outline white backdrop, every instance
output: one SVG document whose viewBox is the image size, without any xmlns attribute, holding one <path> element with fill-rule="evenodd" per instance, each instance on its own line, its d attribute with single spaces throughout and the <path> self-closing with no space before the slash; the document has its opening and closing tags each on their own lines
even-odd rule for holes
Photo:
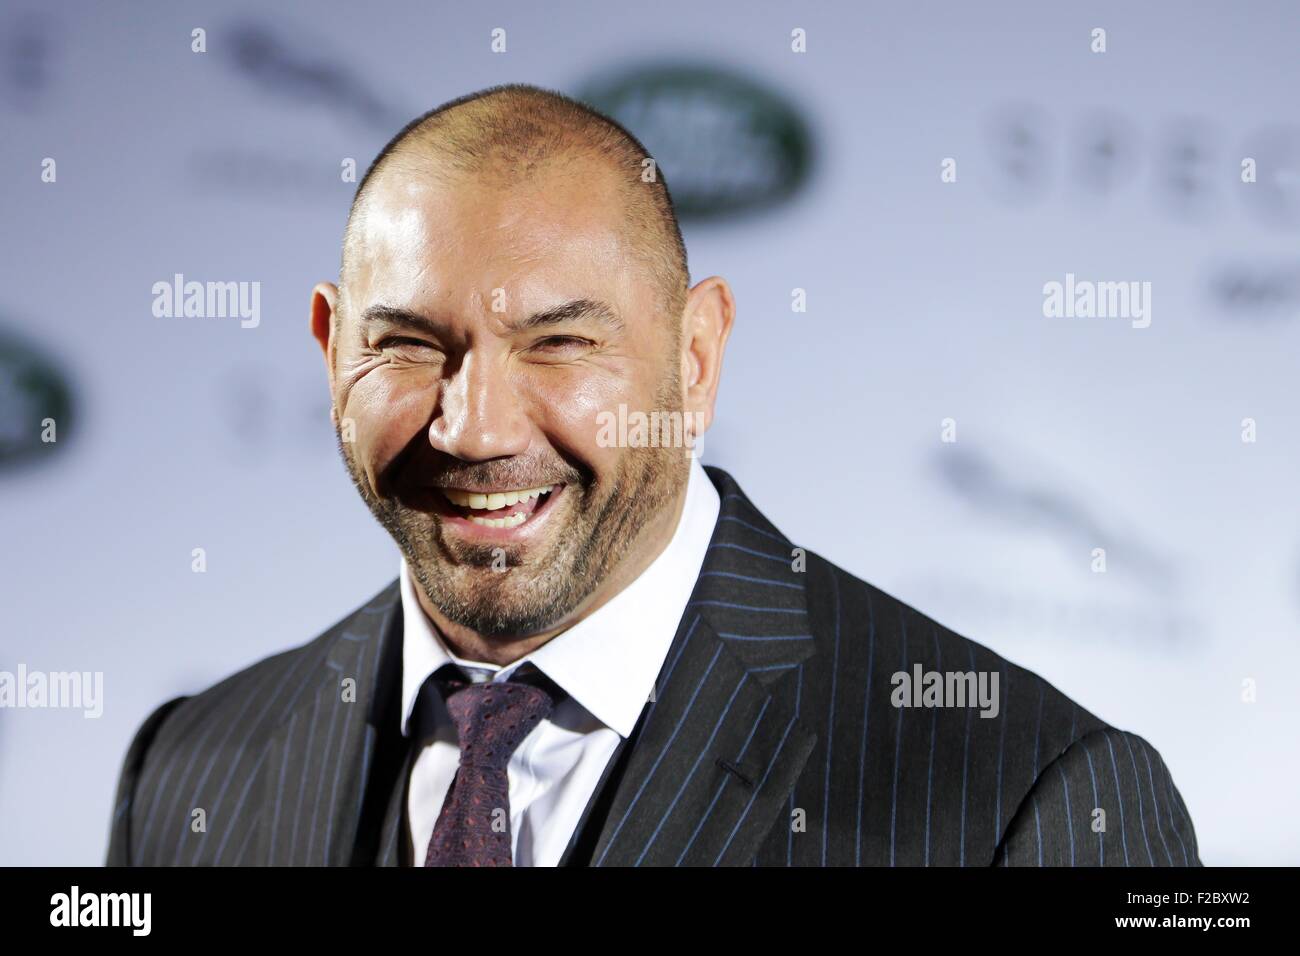
<svg viewBox="0 0 1300 956">
<path fill-rule="evenodd" d="M 333 449 L 321 360 L 305 324 L 311 284 L 334 277 L 351 185 L 338 179 L 342 157 L 365 163 L 404 121 L 445 100 L 498 82 L 523 81 L 570 91 L 620 65 L 667 57 L 737 69 L 795 102 L 817 138 L 817 165 L 807 189 L 778 209 L 729 221 L 684 224 L 694 278 L 728 276 L 740 308 L 705 460 L 725 466 L 790 537 L 1046 678 L 1103 719 L 1141 734 L 1162 752 L 1190 808 L 1207 864 L 1300 863 L 1296 744 L 1300 544 L 1296 362 L 1300 340 L 1299 8 L 1293 3 L 890 4 L 658 3 L 651 9 L 603 3 L 44 4 L 15 0 L 1 14 L 0 204 L 5 222 L 0 328 L 22 331 L 71 375 L 78 410 L 47 462 L 0 473 L 1 669 L 103 671 L 106 701 L 98 721 L 72 711 L 0 710 L 0 864 L 92 864 L 102 861 L 116 775 L 130 735 L 153 706 L 313 636 L 395 576 L 397 553 L 357 498 Z M 151 286 L 178 273 L 202 280 L 261 281 L 261 321 L 153 318 Z M 1043 317 L 1042 285 L 1066 277 L 1152 283 L 1152 323 Z M 289 62 L 331 64 L 352 78 L 329 96 L 292 75 L 260 74 L 230 52 L 231 35 L 251 25 L 278 39 Z M 1258 158 L 1261 182 L 1241 183 L 1241 160 Z M 490 53 L 490 30 L 508 29 L 508 53 Z M 208 30 L 208 53 L 190 52 L 193 27 Z M 807 30 L 808 53 L 790 52 L 792 28 Z M 940 182 L 940 161 L 957 159 L 957 182 Z M 1107 52 L 1089 51 L 1092 28 L 1107 30 Z M 207 550 L 207 574 L 191 573 L 193 548 Z M 807 289 L 808 312 L 791 312 L 793 288 Z M 57 183 L 40 181 L 44 157 L 57 159 Z M 1107 549 L 1106 574 L 1091 571 L 1095 547 Z M 1258 441 L 1241 441 L 1242 419 L 1257 421 Z M 940 422 L 952 418 L 958 441 L 940 442 Z"/>
</svg>

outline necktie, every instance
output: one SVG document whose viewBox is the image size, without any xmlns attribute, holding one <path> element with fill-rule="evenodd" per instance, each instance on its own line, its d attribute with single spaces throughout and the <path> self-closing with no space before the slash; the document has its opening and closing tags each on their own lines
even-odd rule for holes
<svg viewBox="0 0 1300 956">
<path fill-rule="evenodd" d="M 461 756 L 456 775 L 441 810 L 426 853 L 425 866 L 513 866 L 507 769 L 508 761 L 525 737 L 551 712 L 555 698 L 541 687 L 515 681 L 474 683 L 448 679 L 443 687 L 448 711 L 457 728 Z"/>
</svg>

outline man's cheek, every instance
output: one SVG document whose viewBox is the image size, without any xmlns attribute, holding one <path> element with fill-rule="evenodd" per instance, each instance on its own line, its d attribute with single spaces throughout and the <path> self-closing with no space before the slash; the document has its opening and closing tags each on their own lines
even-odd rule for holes
<svg viewBox="0 0 1300 956">
<path fill-rule="evenodd" d="M 584 404 L 579 407 L 571 405 L 563 408 L 553 407 L 546 410 L 545 422 L 540 429 L 554 452 L 576 466 L 582 474 L 579 480 L 582 484 L 592 481 L 599 486 L 613 470 L 618 461 L 618 448 L 603 447 L 601 442 L 599 406 Z"/>
<path fill-rule="evenodd" d="M 620 408 L 640 408 L 644 404 L 622 379 L 594 377 L 578 382 L 573 382 L 563 394 L 544 396 L 538 405 L 545 413 L 550 433 L 564 436 L 564 440 L 575 452 L 598 453 L 607 447 L 604 431 L 607 420 L 618 416 Z"/>
<path fill-rule="evenodd" d="M 390 376 L 370 375 L 354 384 L 344 408 L 342 425 L 352 422 L 354 437 L 354 448 L 360 461 L 372 472 L 380 472 L 426 429 L 434 401 L 428 389 L 415 388 Z"/>
</svg>

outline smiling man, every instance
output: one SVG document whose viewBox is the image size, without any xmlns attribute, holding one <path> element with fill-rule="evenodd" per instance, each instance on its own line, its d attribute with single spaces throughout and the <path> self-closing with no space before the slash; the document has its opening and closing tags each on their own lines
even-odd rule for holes
<svg viewBox="0 0 1300 956">
<path fill-rule="evenodd" d="M 1198 865 L 1195 833 L 1161 756 L 1141 738 L 1112 728 L 1036 677 L 792 543 L 761 514 L 726 471 L 700 466 L 696 445 L 710 423 L 736 304 L 720 277 L 689 284 L 686 255 L 667 188 L 641 144 L 620 126 L 566 96 L 509 85 L 456 100 L 413 121 L 381 152 L 358 188 L 346 229 L 340 281 L 313 289 L 310 328 L 324 355 L 341 453 L 359 493 L 401 551 L 398 580 L 313 642 L 263 661 L 201 693 L 165 703 L 140 727 L 125 759 L 108 851 L 111 864 L 480 865 Z M 611 440 L 601 421 L 627 410 L 686 424 L 671 440 Z"/>
</svg>

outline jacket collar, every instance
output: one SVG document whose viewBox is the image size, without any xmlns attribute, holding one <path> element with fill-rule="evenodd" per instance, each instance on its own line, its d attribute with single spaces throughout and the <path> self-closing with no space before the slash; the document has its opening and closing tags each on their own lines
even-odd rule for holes
<svg viewBox="0 0 1300 956">
<path fill-rule="evenodd" d="M 258 827 L 259 858 L 269 865 L 347 865 L 356 861 L 357 835 L 363 812 L 373 813 L 375 756 L 390 735 L 380 729 L 396 726 L 400 641 L 400 607 L 396 580 L 365 605 L 325 633 L 318 641 L 320 658 L 314 683 L 273 734 L 268 746 L 262 806 Z M 301 839 L 301 833 L 312 833 L 312 839 Z"/>
<path fill-rule="evenodd" d="M 747 865 L 778 816 L 817 739 L 798 719 L 799 700 L 788 678 L 816 652 L 808 615 L 804 555 L 761 514 L 726 471 L 710 466 L 707 470 L 721 497 L 721 511 L 701 574 L 684 614 L 637 741 L 592 856 L 592 865 Z"/>
</svg>

